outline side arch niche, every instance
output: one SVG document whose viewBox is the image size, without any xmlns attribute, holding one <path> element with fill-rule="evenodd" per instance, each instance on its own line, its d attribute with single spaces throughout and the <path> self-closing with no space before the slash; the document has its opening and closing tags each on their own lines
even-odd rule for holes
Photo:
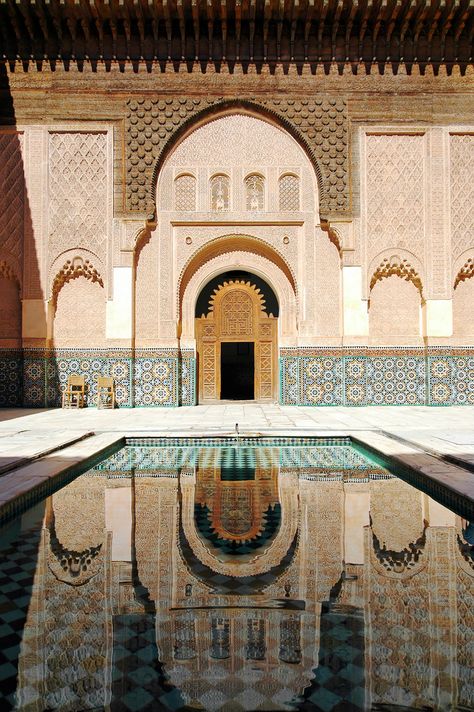
<svg viewBox="0 0 474 712">
<path fill-rule="evenodd" d="M 17 347 L 21 346 L 22 331 L 22 311 L 19 279 L 15 272 L 6 260 L 0 259 L 0 302 L 1 306 L 0 313 L 0 345 L 7 347 Z"/>
<path fill-rule="evenodd" d="M 274 296 L 270 287 L 250 273 L 242 273 L 240 277 L 227 272 L 222 275 L 204 307 L 206 311 L 200 315 L 196 314 L 195 327 L 198 361 L 199 402 L 207 402 L 230 398 L 245 400 L 271 401 L 277 398 L 277 316 L 268 310 L 264 293 Z M 258 281 L 263 289 L 256 285 Z"/>
<path fill-rule="evenodd" d="M 454 283 L 453 300 L 453 339 L 461 345 L 470 345 L 474 343 L 474 321 L 472 317 L 472 306 L 474 303 L 474 256 L 471 256 L 464 260 L 463 264 L 457 271 Z"/>
<path fill-rule="evenodd" d="M 396 255 L 377 259 L 369 273 L 371 276 L 369 288 L 369 332 L 371 345 L 398 345 L 402 344 L 413 345 L 421 345 L 422 339 L 420 324 L 420 310 L 423 303 L 423 287 L 419 269 L 413 265 L 407 258 Z"/>
<path fill-rule="evenodd" d="M 106 295 L 102 278 L 98 271 L 89 260 L 79 256 L 67 260 L 55 276 L 52 286 L 53 324 L 53 341 L 55 346 L 64 347 L 83 347 L 85 343 L 89 346 L 103 346 L 105 341 L 106 305 Z"/>
</svg>

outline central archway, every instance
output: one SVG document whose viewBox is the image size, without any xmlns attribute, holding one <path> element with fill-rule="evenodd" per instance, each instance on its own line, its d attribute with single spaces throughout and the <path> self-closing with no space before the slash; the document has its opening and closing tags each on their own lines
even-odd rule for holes
<svg viewBox="0 0 474 712">
<path fill-rule="evenodd" d="M 213 402 L 219 400 L 247 400 L 270 401 L 277 398 L 277 359 L 278 303 L 274 292 L 264 280 L 248 272 L 226 272 L 215 278 L 202 289 L 196 303 L 195 333 L 198 358 L 199 402 Z"/>
</svg>

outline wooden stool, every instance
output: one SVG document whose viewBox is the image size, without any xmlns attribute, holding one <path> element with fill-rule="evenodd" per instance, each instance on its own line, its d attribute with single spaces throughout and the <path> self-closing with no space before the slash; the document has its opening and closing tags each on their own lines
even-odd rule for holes
<svg viewBox="0 0 474 712">
<path fill-rule="evenodd" d="M 67 384 L 62 395 L 62 408 L 83 408 L 85 401 L 85 376 L 73 375 L 68 376 Z"/>
<path fill-rule="evenodd" d="M 99 376 L 97 386 L 97 409 L 108 408 L 114 409 L 115 403 L 114 381 L 112 377 L 103 377 Z"/>
</svg>

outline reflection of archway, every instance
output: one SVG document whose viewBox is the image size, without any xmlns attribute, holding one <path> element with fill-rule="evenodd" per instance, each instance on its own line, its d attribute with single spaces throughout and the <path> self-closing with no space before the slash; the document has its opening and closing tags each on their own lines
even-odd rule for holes
<svg viewBox="0 0 474 712">
<path fill-rule="evenodd" d="M 225 274 L 208 301 L 206 312 L 195 320 L 199 375 L 199 402 L 214 401 L 223 398 L 270 400 L 276 399 L 277 347 L 277 317 L 267 311 L 264 296 L 249 273 L 248 279 L 227 280 Z"/>
</svg>

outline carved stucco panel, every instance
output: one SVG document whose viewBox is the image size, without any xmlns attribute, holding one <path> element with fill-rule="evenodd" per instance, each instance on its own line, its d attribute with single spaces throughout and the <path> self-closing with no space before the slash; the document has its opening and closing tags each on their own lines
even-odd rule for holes
<svg viewBox="0 0 474 712">
<path fill-rule="evenodd" d="M 158 168 L 168 142 L 201 114 L 203 119 L 210 117 L 212 112 L 220 109 L 229 111 L 242 109 L 260 111 L 292 133 L 306 149 L 317 172 L 320 190 L 320 214 L 348 214 L 350 210 L 349 177 L 349 136 L 347 106 L 345 99 L 322 95 L 314 99 L 264 99 L 234 100 L 193 98 L 189 97 L 158 99 L 129 99 L 125 127 L 126 155 L 126 181 L 125 194 L 126 210 L 153 216 L 155 212 L 155 187 Z"/>
<path fill-rule="evenodd" d="M 106 263 L 108 227 L 108 144 L 106 132 L 57 131 L 49 133 L 49 225 L 48 248 L 50 264 L 64 248 L 85 247 Z"/>
<path fill-rule="evenodd" d="M 365 174 L 363 178 L 362 210 L 365 221 L 367 264 L 378 253 L 387 248 L 397 248 L 408 249 L 419 256 L 424 254 L 425 211 L 424 181 L 425 177 L 425 136 L 421 134 L 412 135 L 404 134 L 382 133 L 384 134 L 370 134 L 365 136 Z"/>
<path fill-rule="evenodd" d="M 25 181 L 23 165 L 23 133 L 0 133 L 0 247 L 2 255 L 10 256 L 10 266 L 14 267 L 18 277 L 21 281 L 22 275 L 21 265 L 23 252 L 24 211 L 25 191 Z"/>
<path fill-rule="evenodd" d="M 452 256 L 456 258 L 470 247 L 474 247 L 474 134 L 455 134 L 450 136 L 450 177 L 451 223 Z"/>
</svg>

